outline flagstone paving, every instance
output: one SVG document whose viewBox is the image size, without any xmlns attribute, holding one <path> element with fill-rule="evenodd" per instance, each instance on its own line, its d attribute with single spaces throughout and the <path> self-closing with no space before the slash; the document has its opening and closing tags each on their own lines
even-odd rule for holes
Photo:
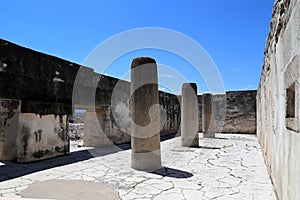
<svg viewBox="0 0 300 200">
<path fill-rule="evenodd" d="M 251 199 L 276 200 L 276 195 L 265 165 L 262 155 L 260 146 L 255 135 L 220 134 L 216 134 L 216 138 L 212 139 L 208 138 L 202 138 L 200 133 L 200 148 L 192 148 L 180 147 L 180 137 L 173 138 L 162 142 L 161 145 L 163 169 L 150 173 L 135 170 L 130 167 L 130 149 L 124 150 L 118 147 L 100 148 L 76 148 L 71 155 L 28 164 L 19 164 L 8 162 L 0 163 L 0 197 L 17 197 L 38 198 L 48 199 L 47 193 L 39 192 L 39 196 L 30 196 L 31 185 L 45 184 L 46 181 L 68 180 L 67 184 L 72 184 L 72 180 L 80 180 L 89 183 L 97 183 L 105 185 L 106 189 L 110 188 L 117 192 L 120 199 L 127 200 L 182 200 L 215 199 L 221 200 L 228 199 Z M 85 193 L 96 193 L 94 187 L 90 190 L 84 190 Z M 105 196 L 99 196 L 98 199 L 105 199 Z M 48 188 L 44 186 L 45 192 Z"/>
</svg>

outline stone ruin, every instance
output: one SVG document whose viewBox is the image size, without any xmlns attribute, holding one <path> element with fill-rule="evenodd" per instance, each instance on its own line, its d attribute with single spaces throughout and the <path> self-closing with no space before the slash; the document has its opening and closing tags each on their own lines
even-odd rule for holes
<svg viewBox="0 0 300 200">
<path fill-rule="evenodd" d="M 300 150 L 299 146 L 300 142 L 299 128 L 300 98 L 299 76 L 300 56 L 300 0 L 275 0 L 273 8 L 272 19 L 270 25 L 270 30 L 266 44 L 264 62 L 257 94 L 257 133 L 264 155 L 271 176 L 279 199 L 300 199 L 300 172 L 299 168 L 300 164 Z"/>
<path fill-rule="evenodd" d="M 2 81 L 0 88 L 0 160 L 23 162 L 29 162 L 68 154 L 70 150 L 68 117 L 73 114 L 75 109 L 86 109 L 83 119 L 84 125 L 84 146 L 92 146 L 97 147 L 106 145 L 127 143 L 131 141 L 130 130 L 129 106 L 130 92 L 130 82 L 95 73 L 93 69 L 55 57 L 28 49 L 4 40 L 0 40 L 0 76 Z M 213 113 L 216 122 L 213 128 L 215 132 L 247 133 L 256 133 L 256 91 L 235 91 L 224 94 L 212 95 Z M 181 97 L 169 93 L 158 91 L 159 108 L 164 110 L 164 116 L 161 116 L 160 135 L 167 135 L 180 132 L 181 112 Z M 198 95 L 198 131 L 202 132 L 202 95 Z M 120 124 L 120 119 L 124 119 Z M 223 121 L 217 120 L 223 118 Z"/>
<path fill-rule="evenodd" d="M 139 132 L 139 128 L 130 136 L 129 132 L 130 120 L 126 121 L 120 125 L 117 120 L 129 115 L 130 83 L 116 78 L 94 73 L 93 69 L 22 47 L 4 40 L 0 40 L 0 160 L 23 162 L 29 162 L 69 154 L 68 116 L 73 114 L 76 108 L 85 109 L 84 122 L 84 146 L 102 146 L 112 144 L 128 143 L 132 140 L 133 144 L 141 142 L 134 137 Z M 194 110 L 198 110 L 197 115 L 193 112 L 193 120 L 198 120 L 198 131 L 204 133 L 204 137 L 214 137 L 215 132 L 246 133 L 257 133 L 269 171 L 278 195 L 279 199 L 300 199 L 300 194 L 298 190 L 300 186 L 299 115 L 300 111 L 299 100 L 300 93 L 299 80 L 300 50 L 300 0 L 275 0 L 269 34 L 266 44 L 264 64 L 261 75 L 258 91 L 232 91 L 225 94 L 207 94 L 197 95 L 197 99 L 185 99 L 185 89 L 183 89 L 183 97 L 155 90 L 152 91 L 159 97 L 148 103 L 150 105 L 159 102 L 160 108 L 166 111 L 164 116 L 160 116 L 160 135 L 166 135 L 181 132 L 183 146 L 198 146 L 194 141 L 197 136 L 194 125 L 189 126 L 181 125 L 181 121 L 189 121 L 182 111 L 191 109 L 185 105 L 186 100 L 192 102 Z M 137 158 L 146 150 L 142 147 L 133 145 L 133 149 L 136 154 L 132 158 Z M 118 98 L 116 102 L 112 97 L 115 86 L 120 85 L 119 96 L 126 99 Z M 154 131 L 157 148 L 148 148 L 146 153 L 158 150 L 159 138 Z M 134 168 L 145 170 L 145 166 L 141 166 L 137 163 L 133 163 Z M 160 166 L 160 157 L 151 170 Z M 192 129 L 192 135 L 185 134 Z M 194 92 L 197 90 L 192 86 Z"/>
</svg>

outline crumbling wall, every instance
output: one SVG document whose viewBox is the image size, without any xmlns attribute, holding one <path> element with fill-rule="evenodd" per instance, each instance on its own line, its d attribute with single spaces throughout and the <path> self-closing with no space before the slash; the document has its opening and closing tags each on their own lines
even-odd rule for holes
<svg viewBox="0 0 300 200">
<path fill-rule="evenodd" d="M 300 0 L 276 0 L 273 7 L 272 20 L 270 24 L 270 31 L 267 39 L 263 69 L 261 74 L 260 83 L 257 95 L 257 134 L 264 153 L 264 156 L 276 189 L 279 199 L 286 200 L 291 199 L 300 199 L 300 195 L 299 191 L 300 185 L 300 155 L 299 112 L 299 97 L 300 93 L 299 80 L 300 52 Z"/>
<path fill-rule="evenodd" d="M 215 123 L 213 128 L 215 132 L 230 133 L 253 134 L 257 133 L 256 132 L 256 90 L 250 90 L 246 91 L 229 91 L 224 94 L 213 94 L 212 97 L 213 101 L 213 105 L 212 109 L 214 121 Z M 203 131 L 202 130 L 202 95 L 198 95 L 199 111 L 199 132 Z"/>
</svg>

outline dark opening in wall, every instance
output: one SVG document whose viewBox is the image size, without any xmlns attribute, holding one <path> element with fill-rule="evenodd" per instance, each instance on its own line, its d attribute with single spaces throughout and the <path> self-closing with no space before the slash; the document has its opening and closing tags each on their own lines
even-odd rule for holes
<svg viewBox="0 0 300 200">
<path fill-rule="evenodd" d="M 295 87 L 295 83 L 294 83 L 286 89 L 286 118 L 295 118 L 295 112 L 296 108 L 295 107 L 296 103 L 295 102 L 295 93 L 296 89 Z"/>
<path fill-rule="evenodd" d="M 294 83 L 289 86 L 286 90 L 286 127 L 287 129 L 295 132 L 299 132 L 299 124 L 298 113 L 297 108 L 298 110 L 297 102 L 297 98 L 296 100 L 297 94 L 297 85 L 295 81 Z"/>
</svg>

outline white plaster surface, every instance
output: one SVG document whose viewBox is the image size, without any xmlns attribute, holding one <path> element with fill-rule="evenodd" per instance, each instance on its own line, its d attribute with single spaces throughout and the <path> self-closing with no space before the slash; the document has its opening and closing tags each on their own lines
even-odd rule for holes
<svg viewBox="0 0 300 200">
<path fill-rule="evenodd" d="M 135 170 L 130 167 L 130 158 L 131 150 L 122 150 L 115 147 L 99 148 L 76 148 L 74 152 L 69 156 L 61 157 L 29 164 L 22 164 L 6 163 L 0 164 L 0 197 L 21 197 L 19 193 L 27 188 L 29 184 L 50 180 L 80 180 L 103 183 L 118 192 L 121 199 L 126 200 L 155 200 L 170 199 L 174 200 L 225 199 L 251 199 L 276 200 L 276 195 L 274 189 L 266 169 L 261 152 L 260 146 L 255 135 L 216 134 L 216 138 L 209 138 L 203 139 L 200 133 L 200 148 L 193 148 L 181 147 L 181 141 L 179 137 L 161 142 L 162 161 L 165 168 L 154 173 L 149 173 Z"/>
<path fill-rule="evenodd" d="M 41 116 L 36 114 L 30 113 L 20 113 L 19 118 L 17 140 L 17 160 L 20 162 L 31 162 L 36 160 L 45 159 L 61 155 L 68 153 L 68 149 L 64 154 L 64 148 L 68 148 L 69 143 L 68 141 L 67 134 L 66 115 L 61 116 L 49 115 L 45 115 Z"/>
<path fill-rule="evenodd" d="M 264 68 L 261 77 L 260 85 L 257 97 L 257 134 L 263 149 L 264 155 L 273 179 L 279 199 L 286 200 L 300 199 L 300 172 L 299 168 L 300 164 L 300 136 L 298 128 L 299 127 L 300 99 L 299 69 L 300 63 L 300 0 L 291 0 L 288 9 L 282 12 L 278 9 L 273 15 L 273 22 L 285 21 L 282 27 L 275 23 L 272 25 L 266 49 Z M 290 119 L 286 119 L 286 90 L 293 82 L 296 86 L 295 103 L 295 111 L 296 115 L 293 121 L 294 130 L 288 129 Z M 284 1 L 275 1 L 275 8 L 282 8 Z M 278 41 L 275 40 L 275 35 L 279 31 Z"/>
</svg>

